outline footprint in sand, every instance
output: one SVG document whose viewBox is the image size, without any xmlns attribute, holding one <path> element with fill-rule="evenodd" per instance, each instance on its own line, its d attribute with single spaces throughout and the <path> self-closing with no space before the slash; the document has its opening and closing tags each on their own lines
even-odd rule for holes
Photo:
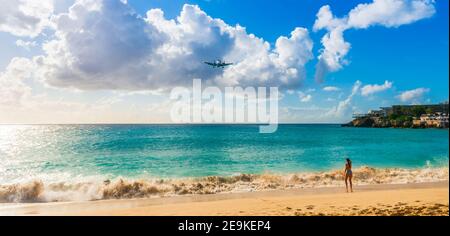
<svg viewBox="0 0 450 236">
<path fill-rule="evenodd" d="M 290 207 L 286 207 L 287 210 L 292 210 L 292 208 Z"/>
<path fill-rule="evenodd" d="M 359 213 L 360 214 L 366 214 L 370 211 L 366 209 L 362 209 L 364 210 L 360 210 Z"/>
<path fill-rule="evenodd" d="M 313 205 L 309 205 L 305 207 L 307 208 L 306 209 L 310 210 L 314 209 L 315 206 Z"/>
<path fill-rule="evenodd" d="M 302 213 L 300 212 L 295 212 L 294 215 L 297 216 L 302 216 Z"/>
</svg>

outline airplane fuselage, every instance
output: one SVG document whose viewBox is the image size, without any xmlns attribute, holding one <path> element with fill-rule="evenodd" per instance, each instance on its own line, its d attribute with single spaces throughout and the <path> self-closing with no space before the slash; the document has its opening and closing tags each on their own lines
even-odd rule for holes
<svg viewBox="0 0 450 236">
<path fill-rule="evenodd" d="M 216 60 L 215 62 L 203 62 L 206 64 L 216 68 L 224 68 L 224 67 L 232 65 L 234 63 L 227 63 L 220 60 Z"/>
</svg>

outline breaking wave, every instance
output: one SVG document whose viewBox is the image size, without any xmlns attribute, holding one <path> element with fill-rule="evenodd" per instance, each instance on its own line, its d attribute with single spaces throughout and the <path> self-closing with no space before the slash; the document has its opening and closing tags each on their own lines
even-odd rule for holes
<svg viewBox="0 0 450 236">
<path fill-rule="evenodd" d="M 5 185 L 0 185 L 0 202 L 45 202 L 68 201 L 84 201 L 110 199 L 146 198 L 192 194 L 208 194 L 255 191 L 282 189 L 344 186 L 342 171 L 337 171 L 289 174 L 284 175 L 272 174 L 242 174 L 228 177 L 214 176 L 196 178 L 174 179 L 160 179 L 130 180 L 121 178 L 96 182 L 90 182 L 70 183 L 66 182 L 56 183 L 45 183 L 39 180 L 25 183 Z M 448 168 L 435 168 L 407 169 L 393 168 L 385 169 L 366 167 L 354 169 L 354 183 L 358 185 L 411 183 L 448 181 L 449 177 Z"/>
</svg>

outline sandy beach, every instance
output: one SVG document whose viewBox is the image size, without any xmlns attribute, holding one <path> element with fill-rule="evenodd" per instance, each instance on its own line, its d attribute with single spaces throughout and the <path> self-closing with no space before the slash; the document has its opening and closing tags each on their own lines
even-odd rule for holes
<svg viewBox="0 0 450 236">
<path fill-rule="evenodd" d="M 254 192 L 182 196 L 147 199 L 112 200 L 78 202 L 34 203 L 8 203 L 0 204 L 0 215 L 56 215 L 61 216 L 76 215 L 99 216 L 225 216 L 241 215 L 246 216 L 267 216 L 340 215 L 344 216 L 349 215 L 437 215 L 449 216 L 449 184 L 447 180 L 443 182 L 406 184 L 388 184 L 356 186 L 354 193 L 346 193 L 343 188 L 330 187 L 326 188 L 311 188 Z"/>
</svg>

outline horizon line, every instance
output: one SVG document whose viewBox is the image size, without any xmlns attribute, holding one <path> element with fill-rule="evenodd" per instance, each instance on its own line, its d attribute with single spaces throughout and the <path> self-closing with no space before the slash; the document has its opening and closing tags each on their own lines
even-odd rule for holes
<svg viewBox="0 0 450 236">
<path fill-rule="evenodd" d="M 54 125 L 269 125 L 269 123 L 168 123 L 162 122 L 160 123 L 0 123 L 0 125 Z M 327 122 L 321 123 L 322 122 L 316 123 L 309 123 L 289 122 L 281 122 L 276 124 L 281 125 L 333 125 L 346 124 L 344 123 L 331 123 Z"/>
</svg>

